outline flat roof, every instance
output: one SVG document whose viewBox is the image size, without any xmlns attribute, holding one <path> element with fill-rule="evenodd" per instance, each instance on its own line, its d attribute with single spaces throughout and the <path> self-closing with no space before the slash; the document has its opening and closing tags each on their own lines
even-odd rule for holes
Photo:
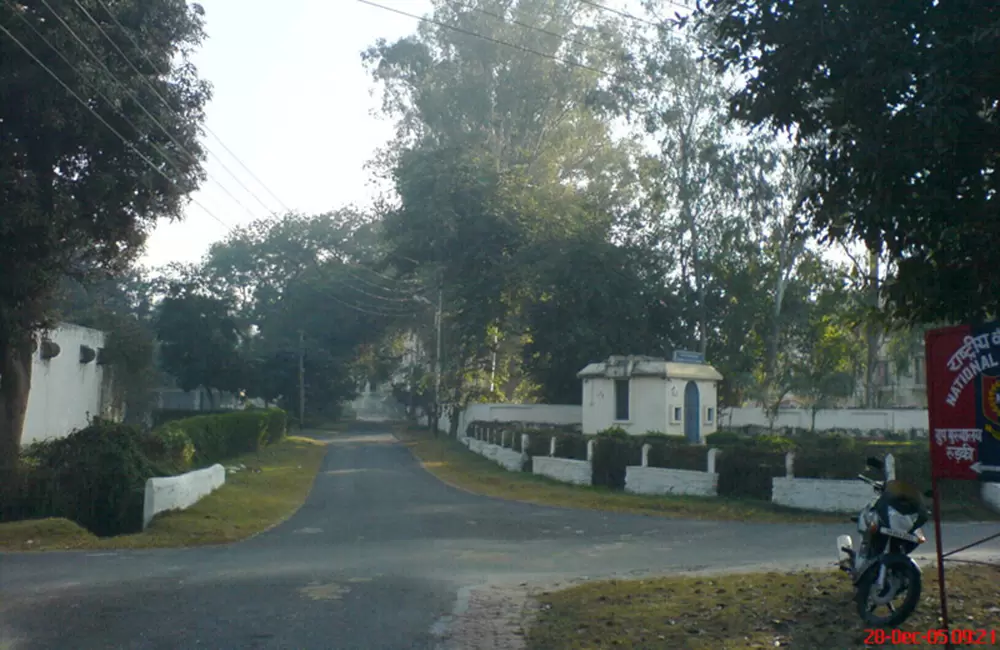
<svg viewBox="0 0 1000 650">
<path fill-rule="evenodd" d="M 661 358 L 637 356 L 633 357 L 612 357 L 605 361 L 590 364 L 576 374 L 580 379 L 589 378 L 655 377 L 713 381 L 720 381 L 724 378 L 715 368 L 707 364 L 685 363 L 672 362 Z M 612 367 L 611 375 L 607 370 Z"/>
</svg>

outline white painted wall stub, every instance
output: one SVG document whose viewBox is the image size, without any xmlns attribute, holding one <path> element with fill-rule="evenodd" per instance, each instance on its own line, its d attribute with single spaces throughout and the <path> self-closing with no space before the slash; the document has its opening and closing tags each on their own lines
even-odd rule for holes
<svg viewBox="0 0 1000 650">
<path fill-rule="evenodd" d="M 591 462 L 552 457 L 534 456 L 532 460 L 532 470 L 534 474 L 545 476 L 558 481 L 579 485 L 592 485 L 592 473 Z"/>
<path fill-rule="evenodd" d="M 698 471 L 635 466 L 626 467 L 625 491 L 636 494 L 659 495 L 672 495 L 717 496 L 718 482 L 718 474 Z"/>
<path fill-rule="evenodd" d="M 210 467 L 171 477 L 151 478 L 146 481 L 143 520 L 144 530 L 156 514 L 171 510 L 183 510 L 190 507 L 225 483 L 225 469 L 220 463 Z"/>
<path fill-rule="evenodd" d="M 855 513 L 861 510 L 872 498 L 874 493 L 869 485 L 859 480 L 843 479 L 844 480 L 828 479 L 773 477 L 772 482 L 772 502 L 779 505 L 806 510 Z"/>
<path fill-rule="evenodd" d="M 1000 483 L 983 483 L 981 490 L 982 499 L 986 505 L 995 511 L 1000 513 Z"/>
</svg>

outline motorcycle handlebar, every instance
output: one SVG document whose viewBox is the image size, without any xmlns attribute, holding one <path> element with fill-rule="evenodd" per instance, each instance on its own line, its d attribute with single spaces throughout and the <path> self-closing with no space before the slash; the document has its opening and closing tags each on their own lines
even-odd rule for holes
<svg viewBox="0 0 1000 650">
<path fill-rule="evenodd" d="M 885 486 L 883 486 L 882 482 L 871 479 L 861 474 L 858 474 L 857 477 L 870 485 L 877 490 L 881 490 Z"/>
</svg>

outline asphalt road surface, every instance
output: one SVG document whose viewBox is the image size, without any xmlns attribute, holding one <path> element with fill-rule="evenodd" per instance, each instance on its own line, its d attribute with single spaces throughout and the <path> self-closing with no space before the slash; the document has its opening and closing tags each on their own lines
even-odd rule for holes
<svg viewBox="0 0 1000 650">
<path fill-rule="evenodd" d="M 686 521 L 534 506 L 475 496 L 446 486 L 420 467 L 407 449 L 387 433 L 360 433 L 331 439 L 327 458 L 306 504 L 286 523 L 251 540 L 225 547 L 125 552 L 68 552 L 0 555 L 0 650 L 77 649 L 269 648 L 359 650 L 439 648 L 448 637 L 456 617 L 468 608 L 470 596 L 486 585 L 552 585 L 588 578 L 658 574 L 681 571 L 830 566 L 835 558 L 835 536 L 852 531 L 851 525 L 793 525 Z M 997 525 L 957 524 L 944 527 L 948 549 L 997 531 Z"/>
</svg>

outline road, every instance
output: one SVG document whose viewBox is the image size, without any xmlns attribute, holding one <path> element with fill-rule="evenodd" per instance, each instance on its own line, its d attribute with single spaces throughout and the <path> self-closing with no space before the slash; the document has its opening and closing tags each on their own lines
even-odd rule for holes
<svg viewBox="0 0 1000 650">
<path fill-rule="evenodd" d="M 309 499 L 296 515 L 272 531 L 233 546 L 107 553 L 71 552 L 0 555 L 0 650 L 129 648 L 134 649 L 202 648 L 393 649 L 516 647 L 516 643 L 476 640 L 504 633 L 482 628 L 513 625 L 499 620 L 523 601 L 511 596 L 538 585 L 566 584 L 579 579 L 688 571 L 832 565 L 836 535 L 852 530 L 850 525 L 791 525 L 690 521 L 533 506 L 476 496 L 446 486 L 419 466 L 407 448 L 387 433 L 361 433 L 334 438 Z M 995 531 L 996 525 L 957 524 L 946 527 L 946 546 L 952 548 Z"/>
</svg>

